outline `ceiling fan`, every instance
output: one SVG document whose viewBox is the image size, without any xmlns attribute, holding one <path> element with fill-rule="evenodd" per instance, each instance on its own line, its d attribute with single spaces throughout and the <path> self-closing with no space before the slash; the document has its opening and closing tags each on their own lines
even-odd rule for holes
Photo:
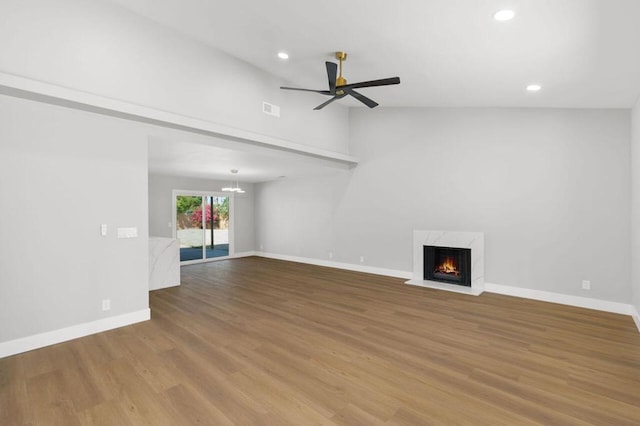
<svg viewBox="0 0 640 426">
<path fill-rule="evenodd" d="M 318 90 L 287 87 L 280 87 L 281 89 L 313 92 L 329 96 L 332 98 L 316 107 L 313 110 L 319 110 L 336 100 L 349 95 L 355 98 L 370 108 L 378 106 L 379 104 L 353 89 L 398 84 L 400 84 L 400 78 L 396 77 L 348 84 L 342 73 L 342 65 L 348 55 L 344 52 L 335 52 L 335 58 L 339 60 L 339 76 L 338 73 L 338 65 L 333 62 L 325 61 L 329 85 L 329 90 Z"/>
</svg>

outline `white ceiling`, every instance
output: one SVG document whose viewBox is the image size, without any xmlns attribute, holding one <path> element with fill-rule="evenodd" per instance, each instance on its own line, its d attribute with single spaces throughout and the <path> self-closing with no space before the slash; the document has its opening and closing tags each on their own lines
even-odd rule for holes
<svg viewBox="0 0 640 426">
<path fill-rule="evenodd" d="M 344 50 L 349 54 L 344 73 L 349 82 L 400 76 L 402 83 L 398 86 L 361 89 L 383 106 L 631 108 L 640 94 L 640 0 L 368 0 L 314 1 L 290 0 L 112 0 L 133 11 L 194 39 L 224 51 L 299 87 L 326 89 L 326 76 L 323 61 L 334 60 L 333 51 Z M 239 181 L 257 182 L 275 179 L 279 176 L 295 177 L 325 174 L 342 166 L 290 153 L 247 146 L 212 145 L 171 140 L 155 140 L 150 146 L 150 170 L 154 173 L 228 180 L 230 168 L 239 168 Z M 513 9 L 517 14 L 512 21 L 501 23 L 491 17 L 499 9 Z M 544 86 L 539 93 L 527 93 L 525 87 L 533 82 Z M 276 55 L 281 49 L 291 54 L 288 61 L 279 60 Z M 340 100 L 344 105 L 361 106 L 356 100 Z"/>
<path fill-rule="evenodd" d="M 261 182 L 287 178 L 311 177 L 328 175 L 340 170 L 346 170 L 350 167 L 345 164 L 313 157 L 256 145 L 219 139 L 191 136 L 187 139 L 179 137 L 150 137 L 148 154 L 150 173 L 156 174 L 227 181 L 252 182 Z M 237 174 L 231 175 L 231 168 L 239 170 Z"/>
<path fill-rule="evenodd" d="M 402 85 L 361 90 L 384 106 L 454 106 L 628 108 L 632 106 L 640 93 L 640 0 L 368 0 L 314 1 L 289 0 L 113 0 L 135 12 L 224 51 L 299 86 L 322 89 L 327 85 L 323 61 L 332 59 L 332 51 L 343 50 L 349 53 L 344 76 L 351 82 L 397 76 L 401 77 Z M 512 21 L 501 23 L 492 18 L 493 12 L 506 8 L 513 9 L 517 14 Z M 544 88 L 536 94 L 525 92 L 525 85 L 538 82 Z M 288 61 L 277 60 L 276 53 L 282 49 L 291 55 Z"/>
</svg>

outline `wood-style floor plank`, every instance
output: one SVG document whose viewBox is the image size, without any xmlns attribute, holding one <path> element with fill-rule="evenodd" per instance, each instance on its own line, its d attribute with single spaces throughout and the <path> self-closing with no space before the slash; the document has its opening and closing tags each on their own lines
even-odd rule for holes
<svg viewBox="0 0 640 426">
<path fill-rule="evenodd" d="M 640 336 L 631 317 L 493 294 L 476 297 L 405 285 L 398 279 L 254 257 L 182 267 L 182 286 L 150 293 L 152 320 L 0 360 L 0 425 L 195 425 L 307 425 L 484 425 L 640 425 Z"/>
</svg>

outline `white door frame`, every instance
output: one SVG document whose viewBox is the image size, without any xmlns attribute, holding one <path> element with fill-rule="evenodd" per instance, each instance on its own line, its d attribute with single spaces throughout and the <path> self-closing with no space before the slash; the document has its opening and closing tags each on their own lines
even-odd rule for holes
<svg viewBox="0 0 640 426">
<path fill-rule="evenodd" d="M 198 196 L 203 197 L 202 205 L 203 213 L 202 215 L 203 225 L 206 220 L 206 214 L 204 214 L 204 209 L 205 197 L 209 196 L 214 197 L 229 197 L 229 255 L 212 258 L 205 258 L 188 261 L 180 262 L 181 265 L 186 265 L 207 262 L 229 259 L 235 255 L 235 220 L 234 216 L 235 208 L 235 194 L 227 192 L 204 191 L 184 190 L 178 190 L 174 189 L 172 192 L 172 212 L 173 234 L 173 238 L 177 240 L 177 221 L 176 202 L 177 196 Z M 205 250 L 206 237 L 203 226 L 203 250 Z"/>
</svg>

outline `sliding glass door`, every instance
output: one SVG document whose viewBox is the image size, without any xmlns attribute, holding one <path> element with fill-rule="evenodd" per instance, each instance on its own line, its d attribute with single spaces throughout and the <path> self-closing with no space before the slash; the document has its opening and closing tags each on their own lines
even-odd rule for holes
<svg viewBox="0 0 640 426">
<path fill-rule="evenodd" d="M 176 225 L 174 228 L 177 232 L 177 237 L 180 241 L 180 261 L 200 260 L 204 258 L 203 253 L 203 243 L 202 220 L 197 218 L 198 210 L 202 208 L 203 196 L 178 195 L 176 198 Z"/>
<path fill-rule="evenodd" d="M 207 219 L 206 228 L 207 228 L 206 243 L 205 258 L 209 258 L 229 256 L 229 196 L 206 196 Z"/>
<path fill-rule="evenodd" d="M 232 200 L 229 195 L 225 195 L 213 193 L 195 193 L 174 191 L 174 228 L 176 232 L 176 238 L 180 240 L 180 262 L 195 262 L 230 256 L 231 214 Z"/>
</svg>

